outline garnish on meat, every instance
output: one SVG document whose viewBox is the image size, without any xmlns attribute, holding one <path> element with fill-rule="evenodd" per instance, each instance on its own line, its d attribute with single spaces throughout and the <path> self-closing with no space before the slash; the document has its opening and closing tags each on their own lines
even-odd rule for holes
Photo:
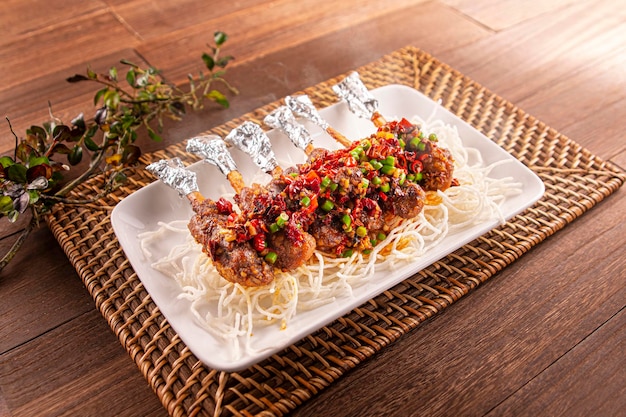
<svg viewBox="0 0 626 417">
<path fill-rule="evenodd" d="M 382 124 L 370 137 L 351 143 L 349 147 L 333 151 L 318 149 L 310 153 L 306 163 L 274 173 L 272 181 L 265 186 L 256 184 L 242 189 L 235 197 L 238 211 L 227 200 L 191 202 L 195 213 L 189 225 L 190 232 L 211 258 L 220 274 L 228 280 L 247 286 L 265 285 L 272 280 L 274 269 L 292 270 L 306 263 L 316 249 L 332 256 L 350 256 L 354 251 L 369 252 L 389 230 L 387 225 L 394 216 L 409 219 L 418 215 L 425 204 L 426 193 L 439 190 L 443 191 L 453 185 L 453 160 L 448 150 L 438 146 L 436 135 L 425 135 L 417 126 L 403 119 Z"/>
</svg>

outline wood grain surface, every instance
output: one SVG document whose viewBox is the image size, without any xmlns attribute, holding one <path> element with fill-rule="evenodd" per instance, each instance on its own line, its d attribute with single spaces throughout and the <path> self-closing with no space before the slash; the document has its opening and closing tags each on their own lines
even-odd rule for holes
<svg viewBox="0 0 626 417">
<path fill-rule="evenodd" d="M 56 115 L 67 121 L 80 112 L 95 112 L 90 85 L 68 85 L 64 79 L 89 67 L 102 71 L 124 59 L 159 67 L 168 80 L 179 84 L 201 69 L 200 56 L 217 29 L 229 33 L 226 51 L 236 57 L 226 76 L 240 91 L 227 110 L 208 109 L 188 115 L 182 123 L 166 123 L 165 141 L 157 144 L 142 137 L 142 149 L 147 152 L 170 145 L 284 96 L 374 60 L 408 44 L 423 49 L 564 134 L 602 158 L 626 168 L 626 1 L 622 0 L 478 0 L 392 1 L 354 0 L 334 1 L 246 0 L 231 2 L 148 0 L 6 0 L 0 3 L 0 113 L 10 119 L 16 133 L 47 119 L 49 102 Z M 626 407 L 626 196 L 623 188 L 535 248 L 479 288 L 353 370 L 292 413 L 297 416 L 357 416 L 410 415 L 463 416 L 624 416 Z M 0 416 L 166 416 L 167 412 L 95 307 L 86 288 L 46 226 L 35 231 L 10 265 L 0 275 Z M 0 251 L 8 250 L 24 222 L 12 225 L 0 218 Z M 6 123 L 0 131 L 0 155 L 12 153 L 14 139 Z"/>
</svg>

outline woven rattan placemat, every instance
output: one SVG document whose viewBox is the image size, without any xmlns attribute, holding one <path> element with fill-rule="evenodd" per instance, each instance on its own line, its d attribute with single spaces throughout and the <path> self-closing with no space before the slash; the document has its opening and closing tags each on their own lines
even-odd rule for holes
<svg viewBox="0 0 626 417">
<path fill-rule="evenodd" d="M 166 321 L 132 269 L 111 229 L 110 216 L 113 206 L 127 195 L 153 181 L 153 177 L 140 167 L 131 173 L 126 186 L 96 204 L 85 206 L 56 206 L 47 222 L 93 297 L 98 308 L 171 415 L 284 415 L 331 384 L 343 374 L 414 328 L 420 323 L 450 305 L 619 188 L 626 178 L 616 167 L 596 157 L 571 140 L 419 49 L 407 47 L 356 70 L 369 89 L 395 83 L 416 88 L 471 124 L 536 172 L 545 183 L 546 193 L 540 201 L 504 225 L 486 234 L 320 330 L 259 364 L 241 372 L 228 373 L 210 369 L 197 360 Z M 319 109 L 338 101 L 331 88 L 343 75 L 305 90 Z M 246 119 L 261 123 L 264 116 L 282 103 L 276 101 L 210 131 L 223 136 Z M 182 143 L 143 157 L 143 163 L 174 156 L 191 161 Z M 102 178 L 96 178 L 77 189 L 76 195 L 93 195 L 101 190 Z"/>
</svg>

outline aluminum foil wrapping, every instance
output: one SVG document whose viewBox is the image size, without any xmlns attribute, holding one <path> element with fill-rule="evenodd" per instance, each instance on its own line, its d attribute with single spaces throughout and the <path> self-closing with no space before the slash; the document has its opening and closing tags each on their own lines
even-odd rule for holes
<svg viewBox="0 0 626 417">
<path fill-rule="evenodd" d="M 373 96 L 362 82 L 358 73 L 356 72 L 352 72 L 339 83 L 333 86 L 332 89 L 340 98 L 346 101 L 350 110 L 359 117 L 367 119 L 371 119 L 372 115 L 378 110 L 378 102 Z"/>
<path fill-rule="evenodd" d="M 296 115 L 304 118 L 314 123 L 322 128 L 322 129 L 327 130 L 330 126 L 321 116 L 307 95 L 300 95 L 296 96 L 289 96 L 285 97 L 285 102 L 289 109 Z"/>
<path fill-rule="evenodd" d="M 205 135 L 203 136 L 195 137 L 188 140 L 186 149 L 187 151 L 203 157 L 205 161 L 213 165 L 217 166 L 224 175 L 228 175 L 231 171 L 236 171 L 237 167 L 229 151 L 226 143 L 218 135 Z"/>
<path fill-rule="evenodd" d="M 164 183 L 179 192 L 182 197 L 198 191 L 197 181 L 195 172 L 187 170 L 182 162 L 179 158 L 176 157 L 171 159 L 165 159 L 151 164 L 146 167 L 147 170 L 159 178 Z"/>
<path fill-rule="evenodd" d="M 258 124 L 248 121 L 242 124 L 233 130 L 225 137 L 225 141 L 237 147 L 250 156 L 255 164 L 264 171 L 269 173 L 278 166 L 269 138 Z"/>
<path fill-rule="evenodd" d="M 312 142 L 312 138 L 306 128 L 297 122 L 293 113 L 287 106 L 282 106 L 267 115 L 264 119 L 264 123 L 270 127 L 275 129 L 279 129 L 285 133 L 296 147 L 305 150 Z"/>
</svg>

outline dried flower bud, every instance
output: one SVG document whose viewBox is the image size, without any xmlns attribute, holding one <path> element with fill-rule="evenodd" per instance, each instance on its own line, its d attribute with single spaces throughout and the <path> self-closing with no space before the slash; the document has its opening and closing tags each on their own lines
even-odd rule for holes
<svg viewBox="0 0 626 417">
<path fill-rule="evenodd" d="M 94 115 L 94 120 L 96 124 L 101 125 L 105 123 L 107 118 L 108 113 L 108 109 L 105 105 L 97 110 L 95 116 Z"/>
</svg>

